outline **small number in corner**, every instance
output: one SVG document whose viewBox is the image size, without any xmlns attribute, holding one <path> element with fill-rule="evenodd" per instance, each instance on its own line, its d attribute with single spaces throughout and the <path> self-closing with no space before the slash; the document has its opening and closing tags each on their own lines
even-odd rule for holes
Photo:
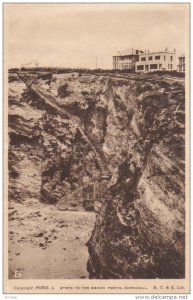
<svg viewBox="0 0 193 300">
<path fill-rule="evenodd" d="M 18 270 L 16 270 L 15 273 L 15 278 L 20 278 L 21 276 L 21 272 Z"/>
</svg>

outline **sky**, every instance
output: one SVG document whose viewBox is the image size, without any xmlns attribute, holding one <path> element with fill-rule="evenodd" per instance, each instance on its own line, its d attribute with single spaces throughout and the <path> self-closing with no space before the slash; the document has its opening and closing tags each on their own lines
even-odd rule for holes
<svg viewBox="0 0 193 300">
<path fill-rule="evenodd" d="M 19 67 L 23 64 L 33 61 L 37 62 L 42 66 L 74 67 L 95 68 L 97 59 L 97 67 L 102 68 L 112 68 L 112 56 L 118 52 L 130 48 L 142 50 L 158 51 L 163 50 L 167 47 L 171 51 L 175 49 L 179 55 L 185 52 L 188 40 L 188 4 L 105 4 L 101 5 L 93 4 L 5 4 L 4 9 L 4 38 L 5 56 L 8 62 L 8 67 Z"/>
</svg>

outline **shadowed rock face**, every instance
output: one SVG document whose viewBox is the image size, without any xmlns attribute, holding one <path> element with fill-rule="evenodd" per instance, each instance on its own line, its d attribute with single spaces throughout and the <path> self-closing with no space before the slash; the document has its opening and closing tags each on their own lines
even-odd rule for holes
<svg viewBox="0 0 193 300">
<path fill-rule="evenodd" d="M 184 272 L 184 165 L 184 89 L 182 85 L 161 80 L 148 81 L 123 84 L 122 96 L 127 103 L 128 113 L 132 113 L 132 117 L 126 129 L 129 135 L 127 157 L 119 166 L 117 172 L 112 178 L 107 195 L 102 208 L 98 214 L 94 230 L 88 244 L 90 259 L 88 263 L 88 269 L 90 273 L 90 278 L 184 278 Z M 112 93 L 112 102 L 116 97 L 115 93 Z M 113 91 L 117 88 L 113 86 Z"/>
<path fill-rule="evenodd" d="M 98 196 L 102 205 L 97 215 L 96 223 L 91 237 L 87 243 L 90 257 L 88 263 L 88 270 L 91 278 L 184 278 L 184 212 L 185 186 L 185 157 L 184 150 L 185 120 L 184 109 L 185 105 L 184 94 L 184 82 L 177 79 L 151 75 L 131 75 L 126 79 L 109 76 L 92 76 L 72 77 L 68 75 L 56 75 L 52 74 L 48 82 L 39 77 L 35 83 L 36 87 L 54 95 L 57 106 L 73 115 L 75 123 L 69 118 L 61 116 L 15 77 L 10 81 L 9 110 L 9 135 L 10 139 L 9 164 L 10 175 L 9 196 L 17 201 L 25 201 L 26 197 L 35 197 L 46 203 L 53 204 L 66 197 L 86 182 L 91 182 L 100 180 L 102 168 L 107 168 L 112 177 L 109 181 L 104 182 L 104 191 Z M 101 166 L 92 147 L 94 143 L 103 165 Z M 61 86 L 65 86 L 65 93 L 61 92 Z M 81 132 L 90 140 L 90 145 Z M 26 164 L 29 170 L 26 174 Z M 73 206 L 77 199 L 73 199 Z M 85 198 L 83 194 L 79 196 Z"/>
</svg>

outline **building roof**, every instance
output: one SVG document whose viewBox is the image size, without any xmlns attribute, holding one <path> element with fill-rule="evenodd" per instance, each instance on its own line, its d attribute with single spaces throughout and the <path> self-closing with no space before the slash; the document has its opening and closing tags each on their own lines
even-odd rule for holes
<svg viewBox="0 0 193 300">
<path fill-rule="evenodd" d="M 174 52 L 163 51 L 159 51 L 157 52 L 153 52 L 138 54 L 141 56 L 147 55 L 160 54 L 164 54 L 162 53 L 167 54 L 177 54 Z"/>
<path fill-rule="evenodd" d="M 120 56 L 133 55 L 138 55 L 142 52 L 144 51 L 136 49 L 130 48 L 127 49 L 123 51 L 119 51 L 116 55 L 113 56 Z M 137 50 L 139 53 L 137 54 Z"/>
</svg>

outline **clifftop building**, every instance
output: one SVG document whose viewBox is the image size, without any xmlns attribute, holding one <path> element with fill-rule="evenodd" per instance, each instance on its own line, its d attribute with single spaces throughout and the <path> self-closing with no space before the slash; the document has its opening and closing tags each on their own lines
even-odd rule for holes
<svg viewBox="0 0 193 300">
<path fill-rule="evenodd" d="M 135 70 L 135 64 L 139 59 L 139 55 L 143 53 L 144 52 L 139 50 L 133 49 L 127 49 L 127 50 L 120 52 L 115 56 L 113 56 L 113 69 L 119 69 L 121 70 L 126 69 Z"/>
<path fill-rule="evenodd" d="M 182 56 L 178 57 L 179 60 L 178 69 L 179 72 L 185 72 L 185 55 L 180 55 Z"/>
<path fill-rule="evenodd" d="M 135 65 L 135 71 L 138 72 L 145 72 L 162 71 L 166 71 L 177 70 L 176 59 L 176 54 L 174 49 L 174 52 L 168 52 L 167 49 L 164 51 L 148 53 L 144 53 L 139 55 L 139 60 Z"/>
<path fill-rule="evenodd" d="M 173 52 L 169 51 L 166 47 L 165 51 L 153 52 L 144 52 L 140 50 L 132 49 L 128 49 L 124 51 L 118 53 L 117 55 L 113 56 L 113 69 L 117 69 L 122 70 L 126 69 L 135 71 L 136 72 L 143 72 L 166 71 L 172 71 L 177 70 L 176 54 L 175 49 Z M 182 55 L 179 59 L 178 71 L 183 72 L 185 72 L 185 57 Z"/>
</svg>

